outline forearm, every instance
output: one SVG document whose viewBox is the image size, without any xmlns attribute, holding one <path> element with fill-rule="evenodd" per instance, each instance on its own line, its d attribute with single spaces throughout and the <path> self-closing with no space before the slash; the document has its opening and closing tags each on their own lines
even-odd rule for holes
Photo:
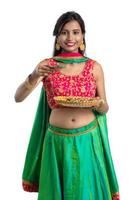
<svg viewBox="0 0 134 200">
<path fill-rule="evenodd" d="M 14 97 L 16 102 L 20 102 L 24 100 L 35 88 L 37 86 L 41 79 L 37 76 L 34 74 L 34 71 L 33 73 L 29 75 L 26 79 L 17 89 Z"/>
</svg>

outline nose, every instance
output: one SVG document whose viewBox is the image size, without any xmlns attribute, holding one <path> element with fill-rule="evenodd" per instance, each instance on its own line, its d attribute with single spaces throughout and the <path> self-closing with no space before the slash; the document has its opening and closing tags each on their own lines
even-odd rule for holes
<svg viewBox="0 0 134 200">
<path fill-rule="evenodd" d="M 67 38 L 70 42 L 73 38 L 73 35 L 70 31 L 67 35 Z"/>
</svg>

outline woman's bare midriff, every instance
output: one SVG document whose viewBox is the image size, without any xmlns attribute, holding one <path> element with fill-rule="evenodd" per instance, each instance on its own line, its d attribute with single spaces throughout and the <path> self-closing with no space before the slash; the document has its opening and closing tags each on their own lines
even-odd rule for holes
<svg viewBox="0 0 134 200">
<path fill-rule="evenodd" d="M 78 128 L 86 125 L 93 121 L 95 118 L 95 116 L 93 112 L 87 108 L 56 108 L 51 111 L 51 114 L 49 119 L 49 123 L 57 127 L 68 129 Z"/>
</svg>

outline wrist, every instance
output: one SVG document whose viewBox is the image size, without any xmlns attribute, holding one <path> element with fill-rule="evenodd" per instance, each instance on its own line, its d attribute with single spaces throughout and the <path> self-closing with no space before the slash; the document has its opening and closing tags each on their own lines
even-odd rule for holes
<svg viewBox="0 0 134 200">
<path fill-rule="evenodd" d="M 36 70 L 35 70 L 30 74 L 30 78 L 29 79 L 31 83 L 33 83 L 37 82 L 40 77 L 36 72 Z"/>
<path fill-rule="evenodd" d="M 100 108 L 102 109 L 99 108 L 94 109 L 98 112 L 98 113 L 103 114 L 105 113 L 104 109 Z"/>
<path fill-rule="evenodd" d="M 25 87 L 29 90 L 32 90 L 36 85 L 39 78 L 40 77 L 37 77 L 34 73 L 30 73 L 32 74 L 29 74 L 24 83 Z"/>
<path fill-rule="evenodd" d="M 34 85 L 31 81 L 31 75 L 30 73 L 26 79 L 25 79 L 24 83 L 25 87 L 29 90 L 32 90 L 34 87 Z"/>
</svg>

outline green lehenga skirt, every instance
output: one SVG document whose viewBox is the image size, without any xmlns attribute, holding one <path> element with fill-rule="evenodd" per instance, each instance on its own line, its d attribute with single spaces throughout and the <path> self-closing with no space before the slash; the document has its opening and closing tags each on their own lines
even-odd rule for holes
<svg viewBox="0 0 134 200">
<path fill-rule="evenodd" d="M 94 111 L 96 118 L 93 122 L 83 127 L 74 129 L 65 129 L 52 126 L 48 123 L 51 110 L 48 105 L 46 94 L 43 88 L 42 88 L 37 109 L 27 150 L 22 178 L 23 189 L 28 192 L 38 192 L 38 200 L 112 200 L 119 200 L 119 190 L 109 145 L 106 115 L 101 115 Z"/>
<path fill-rule="evenodd" d="M 107 135 L 102 135 L 99 124 L 97 118 L 94 121 L 87 125 L 80 128 L 72 129 L 67 129 L 59 128 L 49 124 L 45 136 L 43 147 L 40 176 L 38 200 L 111 200 L 113 195 L 115 195 L 119 191 L 116 177 L 109 147 Z M 101 128 L 105 129 L 101 123 Z"/>
</svg>

